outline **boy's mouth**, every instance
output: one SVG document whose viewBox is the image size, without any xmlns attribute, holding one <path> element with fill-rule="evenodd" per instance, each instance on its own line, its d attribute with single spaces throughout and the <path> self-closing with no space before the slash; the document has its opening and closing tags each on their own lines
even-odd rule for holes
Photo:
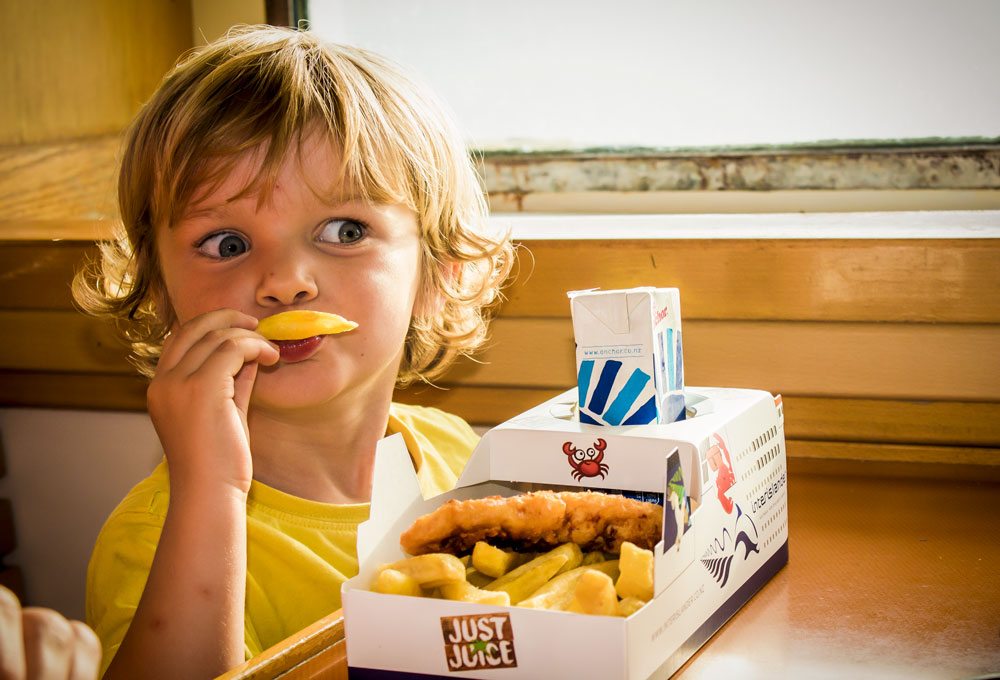
<svg viewBox="0 0 1000 680">
<path fill-rule="evenodd" d="M 281 361 L 288 363 L 293 363 L 305 360 L 312 356 L 322 343 L 325 336 L 320 335 L 307 338 L 294 340 L 279 340 L 271 341 L 279 347 Z"/>
</svg>

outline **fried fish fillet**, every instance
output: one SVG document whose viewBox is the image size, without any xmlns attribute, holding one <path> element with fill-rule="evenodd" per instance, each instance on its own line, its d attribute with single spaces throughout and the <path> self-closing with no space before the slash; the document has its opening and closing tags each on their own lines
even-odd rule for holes
<svg viewBox="0 0 1000 680">
<path fill-rule="evenodd" d="M 582 549 L 618 553 L 622 542 L 626 541 L 650 550 L 659 540 L 662 529 L 662 507 L 612 494 L 588 491 L 576 492 L 538 491 L 509 497 L 494 496 L 462 501 L 448 501 L 430 514 L 420 517 L 400 538 L 401 547 L 411 555 L 439 552 L 460 555 L 471 551 L 477 541 L 484 540 L 500 547 L 513 547 L 519 550 L 547 550 L 567 542 L 577 543 Z"/>
</svg>

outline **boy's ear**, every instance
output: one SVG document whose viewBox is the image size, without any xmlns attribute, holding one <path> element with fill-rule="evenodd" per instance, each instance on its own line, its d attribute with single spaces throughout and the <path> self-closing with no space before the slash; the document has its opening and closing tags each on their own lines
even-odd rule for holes
<svg viewBox="0 0 1000 680">
<path fill-rule="evenodd" d="M 440 313 L 445 303 L 445 297 L 441 287 L 436 286 L 429 276 L 421 288 L 414 306 L 413 317 L 429 317 Z M 451 287 L 460 277 L 462 266 L 461 262 L 448 265 L 442 263 L 436 265 L 439 270 L 443 286 Z"/>
</svg>

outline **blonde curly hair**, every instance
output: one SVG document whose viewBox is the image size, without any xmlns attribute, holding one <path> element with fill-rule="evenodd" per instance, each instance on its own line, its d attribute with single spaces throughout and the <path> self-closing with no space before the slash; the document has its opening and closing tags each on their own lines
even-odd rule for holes
<svg viewBox="0 0 1000 680">
<path fill-rule="evenodd" d="M 310 32 L 266 26 L 236 28 L 217 42 L 191 52 L 172 69 L 126 131 L 117 186 L 121 226 L 115 239 L 102 243 L 100 259 L 76 274 L 74 296 L 83 311 L 114 320 L 131 347 L 133 361 L 144 375 L 151 376 L 174 316 L 160 275 L 154 243 L 154 227 L 176 223 L 198 189 L 218 185 L 246 154 L 262 154 L 260 170 L 245 191 L 270 191 L 286 154 L 297 151 L 307 131 L 320 129 L 341 152 L 343 182 L 373 203 L 401 203 L 416 212 L 420 225 L 422 290 L 439 302 L 436 313 L 412 318 L 397 379 L 400 385 L 438 376 L 460 355 L 473 352 L 485 340 L 488 312 L 513 264 L 513 249 L 507 236 L 486 234 L 487 205 L 474 165 L 452 120 L 431 94 L 389 60 L 365 50 L 326 43 Z"/>
</svg>

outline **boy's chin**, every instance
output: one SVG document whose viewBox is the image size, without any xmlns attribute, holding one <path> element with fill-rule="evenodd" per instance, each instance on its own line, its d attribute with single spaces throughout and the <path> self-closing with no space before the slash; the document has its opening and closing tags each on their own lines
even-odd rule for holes
<svg viewBox="0 0 1000 680">
<path fill-rule="evenodd" d="M 303 376 L 303 364 L 292 364 L 285 367 L 267 367 L 259 372 L 251 395 L 250 406 L 255 407 L 282 410 L 292 410 L 319 406 L 334 400 L 343 388 L 333 376 L 325 375 L 321 372 L 314 371 L 308 376 Z"/>
<path fill-rule="evenodd" d="M 280 362 L 273 366 L 259 368 L 250 402 L 251 407 L 282 411 L 304 410 L 334 406 L 349 411 L 361 404 L 386 404 L 391 401 L 401 355 L 395 361 L 381 366 L 359 365 L 349 361 L 306 361 L 291 363 Z"/>
</svg>

